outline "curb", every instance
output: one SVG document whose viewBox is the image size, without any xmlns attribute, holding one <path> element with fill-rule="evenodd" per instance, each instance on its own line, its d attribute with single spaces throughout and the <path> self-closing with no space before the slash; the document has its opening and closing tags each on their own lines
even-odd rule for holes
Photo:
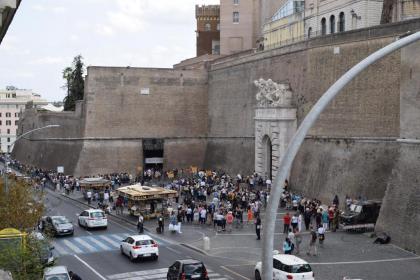
<svg viewBox="0 0 420 280">
<path fill-rule="evenodd" d="M 197 252 L 204 255 L 209 256 L 209 254 L 203 250 L 191 245 L 184 243 L 180 243 L 179 245 L 183 246 L 189 249 Z"/>
</svg>

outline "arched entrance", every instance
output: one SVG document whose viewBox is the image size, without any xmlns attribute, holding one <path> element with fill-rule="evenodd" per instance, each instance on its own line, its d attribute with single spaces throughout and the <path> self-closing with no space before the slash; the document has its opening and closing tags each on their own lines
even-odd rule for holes
<svg viewBox="0 0 420 280">
<path fill-rule="evenodd" d="M 263 159 L 264 167 L 264 175 L 271 180 L 272 178 L 272 143 L 270 137 L 267 135 L 266 134 L 263 138 L 262 142 L 264 151 L 264 161 Z"/>
</svg>

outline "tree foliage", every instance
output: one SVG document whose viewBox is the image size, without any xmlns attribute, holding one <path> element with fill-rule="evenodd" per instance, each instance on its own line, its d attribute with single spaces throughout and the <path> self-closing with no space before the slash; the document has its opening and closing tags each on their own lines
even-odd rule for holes
<svg viewBox="0 0 420 280">
<path fill-rule="evenodd" d="M 67 67 L 63 69 L 62 76 L 65 81 L 65 85 L 63 86 L 67 91 L 67 95 L 64 99 L 64 110 L 67 111 L 75 110 L 75 104 L 77 100 L 83 100 L 84 96 L 84 64 L 82 60 L 83 58 L 80 54 L 73 59 L 72 67 Z"/>
<path fill-rule="evenodd" d="M 12 276 L 14 280 L 42 279 L 44 267 L 42 259 L 46 241 L 37 239 L 28 235 L 27 240 L 24 246 L 15 243 L 11 243 L 7 245 L 3 244 L 0 249 L 0 266 L 3 270 L 11 272 Z"/>
<path fill-rule="evenodd" d="M 6 228 L 15 228 L 22 231 L 36 227 L 44 211 L 44 206 L 42 200 L 42 195 L 34 190 L 29 184 L 22 180 L 18 180 L 15 176 L 10 175 L 7 179 L 4 176 L 0 177 L 0 230 Z M 7 180 L 7 193 L 5 184 Z"/>
</svg>

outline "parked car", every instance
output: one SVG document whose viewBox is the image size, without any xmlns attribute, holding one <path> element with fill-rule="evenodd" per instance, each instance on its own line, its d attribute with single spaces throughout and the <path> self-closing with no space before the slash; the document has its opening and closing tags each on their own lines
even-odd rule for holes
<svg viewBox="0 0 420 280">
<path fill-rule="evenodd" d="M 36 247 L 36 252 L 37 252 L 43 266 L 49 266 L 53 265 L 56 259 L 54 256 L 53 252 L 54 246 L 52 246 L 45 236 L 42 233 L 34 231 L 29 236 L 28 241 L 28 245 Z"/>
<path fill-rule="evenodd" d="M 298 279 L 301 280 L 314 280 L 314 274 L 310 265 L 304 260 L 293 255 L 283 254 L 279 254 L 279 251 L 274 251 L 273 260 L 273 279 L 278 280 Z M 258 262 L 255 267 L 255 280 L 261 280 L 262 274 L 262 262 Z"/>
<path fill-rule="evenodd" d="M 168 268 L 167 279 L 170 280 L 182 280 L 186 279 L 205 280 L 209 280 L 207 269 L 202 261 L 191 259 L 184 260 L 178 260 Z"/>
<path fill-rule="evenodd" d="M 159 253 L 158 243 L 149 236 L 147 235 L 134 235 L 128 237 L 121 241 L 120 246 L 120 250 L 123 255 L 127 255 L 131 261 L 137 260 L 135 259 L 140 258 L 150 257 L 157 261 Z"/>
<path fill-rule="evenodd" d="M 44 271 L 44 275 L 43 280 L 69 280 L 71 279 L 68 272 L 67 267 L 63 266 L 53 266 L 55 267 L 46 268 Z"/>
<path fill-rule="evenodd" d="M 346 226 L 349 225 L 372 224 L 375 224 L 379 215 L 381 205 L 381 201 L 368 200 L 355 204 L 351 204 L 349 211 L 342 213 L 341 218 L 341 223 Z"/>
<path fill-rule="evenodd" d="M 62 235 L 73 235 L 74 231 L 74 228 L 72 223 L 64 216 L 44 216 L 41 220 L 41 227 L 44 232 L 49 233 L 50 233 L 55 236 Z"/>
<path fill-rule="evenodd" d="M 83 211 L 78 217 L 78 222 L 79 226 L 89 228 L 97 228 L 99 227 L 107 229 L 107 218 L 104 212 L 104 211 L 97 209 L 90 209 Z"/>
</svg>

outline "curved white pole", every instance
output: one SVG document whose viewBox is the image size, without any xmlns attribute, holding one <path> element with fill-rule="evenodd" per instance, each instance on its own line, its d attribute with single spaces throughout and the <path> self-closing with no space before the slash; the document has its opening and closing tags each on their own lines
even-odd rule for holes
<svg viewBox="0 0 420 280">
<path fill-rule="evenodd" d="M 343 88 L 361 72 L 369 66 L 387 55 L 403 47 L 420 40 L 420 31 L 394 42 L 370 55 L 352 68 L 347 72 L 329 88 L 313 107 L 303 121 L 289 144 L 287 149 L 281 159 L 280 164 L 280 168 L 277 174 L 274 184 L 272 188 L 269 200 L 265 219 L 263 245 L 263 257 L 262 261 L 263 275 L 263 280 L 272 280 L 273 266 L 273 260 L 272 255 L 274 239 L 274 235 L 276 214 L 280 198 L 283 191 L 282 185 L 286 178 L 296 155 L 309 130 L 327 106 Z"/>
<path fill-rule="evenodd" d="M 10 145 L 13 149 L 13 145 L 19 140 L 23 137 L 27 135 L 36 131 L 48 128 L 59 127 L 61 126 L 59 125 L 49 125 L 39 128 L 33 129 L 24 133 L 16 138 Z M 9 151 L 8 152 L 9 154 Z"/>
</svg>

